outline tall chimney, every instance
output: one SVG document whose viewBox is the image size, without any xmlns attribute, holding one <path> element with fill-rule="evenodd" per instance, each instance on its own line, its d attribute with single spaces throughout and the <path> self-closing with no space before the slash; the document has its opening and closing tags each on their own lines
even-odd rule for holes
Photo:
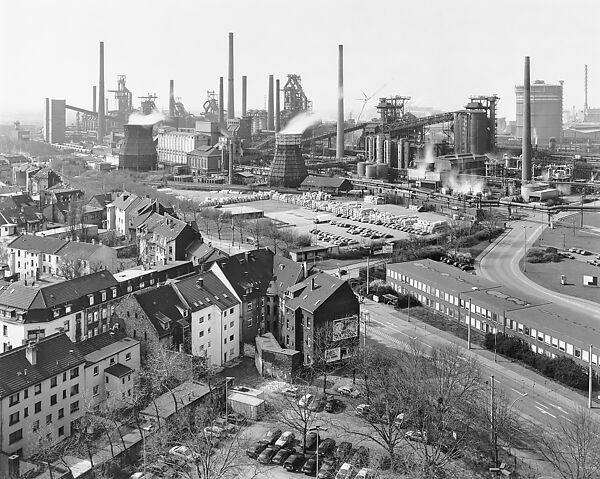
<svg viewBox="0 0 600 479">
<path fill-rule="evenodd" d="M 229 54 L 228 77 L 228 92 L 227 115 L 227 119 L 231 119 L 235 118 L 234 95 L 234 46 L 233 33 L 229 31 Z"/>
<path fill-rule="evenodd" d="M 105 97 L 104 74 L 104 42 L 100 42 L 99 74 L 99 82 L 98 89 L 99 87 L 98 102 L 98 117 L 97 140 L 101 144 L 106 133 L 105 104 Z"/>
<path fill-rule="evenodd" d="M 233 167 L 235 152 L 235 139 L 231 137 L 230 144 L 229 153 L 228 174 L 229 184 L 233 186 Z"/>
<path fill-rule="evenodd" d="M 169 104 L 169 117 L 172 118 L 175 116 L 175 107 L 174 86 L 174 80 L 171 79 L 170 82 Z"/>
<path fill-rule="evenodd" d="M 269 75 L 268 94 L 268 106 L 267 129 L 273 131 L 274 129 L 274 102 L 273 79 L 273 75 Z"/>
<path fill-rule="evenodd" d="M 223 77 L 219 77 L 219 103 L 218 122 L 221 124 L 225 123 L 224 122 L 224 94 Z"/>
<path fill-rule="evenodd" d="M 337 130 L 336 158 L 340 159 L 344 157 L 344 109 L 343 86 L 343 45 L 339 45 L 338 60 L 338 107 Z"/>
<path fill-rule="evenodd" d="M 522 183 L 524 184 L 530 181 L 532 177 L 531 150 L 531 96 L 530 73 L 530 57 L 526 55 L 524 66 L 524 86 L 523 109 L 523 124 L 522 147 Z"/>
<path fill-rule="evenodd" d="M 242 118 L 246 117 L 247 113 L 247 76 L 242 76 Z"/>
<path fill-rule="evenodd" d="M 93 106 L 92 111 L 95 113 L 97 110 L 97 87 L 95 84 L 93 87 Z"/>
<path fill-rule="evenodd" d="M 276 90 L 275 99 L 275 131 L 278 132 L 280 131 L 280 124 L 281 120 L 280 111 L 280 81 L 278 78 L 276 81 L 276 87 L 275 92 Z"/>
<path fill-rule="evenodd" d="M 588 107 L 588 66 L 586 63 L 585 68 L 585 76 L 584 93 L 585 97 L 584 98 L 584 113 L 587 113 Z"/>
<path fill-rule="evenodd" d="M 45 125 L 44 136 L 44 140 L 49 143 L 50 141 L 50 99 L 46 97 L 45 102 Z"/>
</svg>

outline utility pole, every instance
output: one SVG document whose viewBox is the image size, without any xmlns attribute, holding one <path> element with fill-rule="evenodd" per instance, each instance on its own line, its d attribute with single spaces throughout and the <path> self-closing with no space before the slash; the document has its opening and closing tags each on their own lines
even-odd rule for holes
<svg viewBox="0 0 600 479">
<path fill-rule="evenodd" d="M 498 463 L 498 452 L 496 431 L 495 416 L 495 392 L 494 377 L 492 374 L 491 379 L 491 440 L 494 450 L 494 467 L 497 467 Z"/>
<path fill-rule="evenodd" d="M 588 383 L 589 390 L 588 393 L 588 408 L 591 409 L 592 407 L 592 398 L 593 378 L 592 357 L 592 346 L 590 343 L 589 352 L 589 367 L 588 376 L 589 374 Z"/>
<path fill-rule="evenodd" d="M 370 262 L 370 250 L 367 259 L 366 279 L 367 284 L 366 289 L 366 294 L 368 297 L 369 291 L 369 280 Z"/>
</svg>

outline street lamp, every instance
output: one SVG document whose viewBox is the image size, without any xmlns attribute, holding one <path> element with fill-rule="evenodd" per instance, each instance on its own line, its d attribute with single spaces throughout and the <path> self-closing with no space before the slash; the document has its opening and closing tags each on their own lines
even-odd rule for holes
<svg viewBox="0 0 600 479">
<path fill-rule="evenodd" d="M 360 314 L 361 319 L 364 326 L 363 335 L 363 352 L 364 362 L 366 365 L 366 330 L 367 324 L 370 320 L 370 312 L 367 310 L 363 311 L 361 311 Z"/>
<path fill-rule="evenodd" d="M 527 239 L 526 230 L 528 227 L 529 226 L 521 225 L 523 229 L 524 233 L 524 252 L 523 267 L 523 271 L 526 272 L 527 252 Z"/>
<path fill-rule="evenodd" d="M 321 425 L 317 425 L 309 429 L 309 431 L 317 431 L 317 438 L 316 459 L 316 474 L 314 475 L 318 475 L 319 465 L 319 455 L 320 431 L 326 431 L 329 429 L 328 428 L 320 426 Z"/>
<path fill-rule="evenodd" d="M 509 416 L 510 414 L 512 409 L 516 403 L 518 401 L 528 396 L 527 392 L 523 393 L 518 393 L 519 397 L 515 398 L 509 406 L 507 411 L 508 411 Z M 509 450 L 508 452 L 510 457 L 510 451 L 512 440 L 512 428 L 509 427 L 509 436 L 508 445 Z M 515 458 L 515 469 L 516 467 L 516 456 Z"/>
</svg>

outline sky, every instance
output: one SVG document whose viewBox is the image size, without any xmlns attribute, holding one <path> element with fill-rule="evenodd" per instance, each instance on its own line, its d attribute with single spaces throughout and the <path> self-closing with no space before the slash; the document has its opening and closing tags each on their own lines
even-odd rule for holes
<svg viewBox="0 0 600 479">
<path fill-rule="evenodd" d="M 338 44 L 344 44 L 344 87 L 346 116 L 358 117 L 365 96 L 375 95 L 367 104 L 361 120 L 374 116 L 377 97 L 400 95 L 412 97 L 411 104 L 450 112 L 464 107 L 470 95 L 499 95 L 499 116 L 515 119 L 515 85 L 522 83 L 524 56 L 531 56 L 531 81 L 540 79 L 552 84 L 564 79 L 564 109 L 582 109 L 584 100 L 584 64 L 589 66 L 589 105 L 600 107 L 600 43 L 598 37 L 599 0 L 453 0 L 379 0 L 375 2 L 351 0 L 235 0 L 219 1 L 189 0 L 163 1 L 149 0 L 30 0 L 4 2 L 0 19 L 0 122 L 43 121 L 44 97 L 66 99 L 68 104 L 92 109 L 92 85 L 98 84 L 98 42 L 105 42 L 105 89 L 116 89 L 117 74 L 127 75 L 127 87 L 134 93 L 134 106 L 140 107 L 138 96 L 156 92 L 158 108 L 168 108 L 169 79 L 175 80 L 175 94 L 190 112 L 201 113 L 207 90 L 218 91 L 218 76 L 224 76 L 227 89 L 228 31 L 235 34 L 235 105 L 238 116 L 241 109 L 241 75 L 248 76 L 248 109 L 265 108 L 269 73 L 285 83 L 288 73 L 299 74 L 314 111 L 326 119 L 336 118 Z"/>
</svg>

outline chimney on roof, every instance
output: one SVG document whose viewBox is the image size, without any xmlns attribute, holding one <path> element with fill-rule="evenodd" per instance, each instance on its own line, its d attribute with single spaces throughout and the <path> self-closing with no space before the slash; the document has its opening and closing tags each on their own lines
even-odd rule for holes
<svg viewBox="0 0 600 479">
<path fill-rule="evenodd" d="M 202 288 L 203 286 L 203 278 L 201 277 L 197 279 L 196 284 L 199 288 Z"/>
<path fill-rule="evenodd" d="M 316 286 L 315 282 L 315 278 L 314 276 L 310 278 L 310 287 L 311 291 L 315 290 Z"/>
<path fill-rule="evenodd" d="M 9 479 L 16 479 L 20 477 L 20 455 L 14 454 L 8 457 L 8 475 Z"/>
<path fill-rule="evenodd" d="M 31 365 L 34 366 L 37 364 L 37 346 L 33 343 L 28 343 L 25 349 L 26 349 L 26 358 Z"/>
<path fill-rule="evenodd" d="M 302 277 L 305 278 L 308 276 L 307 271 L 308 273 L 308 268 L 307 261 L 303 261 L 302 266 Z"/>
</svg>

